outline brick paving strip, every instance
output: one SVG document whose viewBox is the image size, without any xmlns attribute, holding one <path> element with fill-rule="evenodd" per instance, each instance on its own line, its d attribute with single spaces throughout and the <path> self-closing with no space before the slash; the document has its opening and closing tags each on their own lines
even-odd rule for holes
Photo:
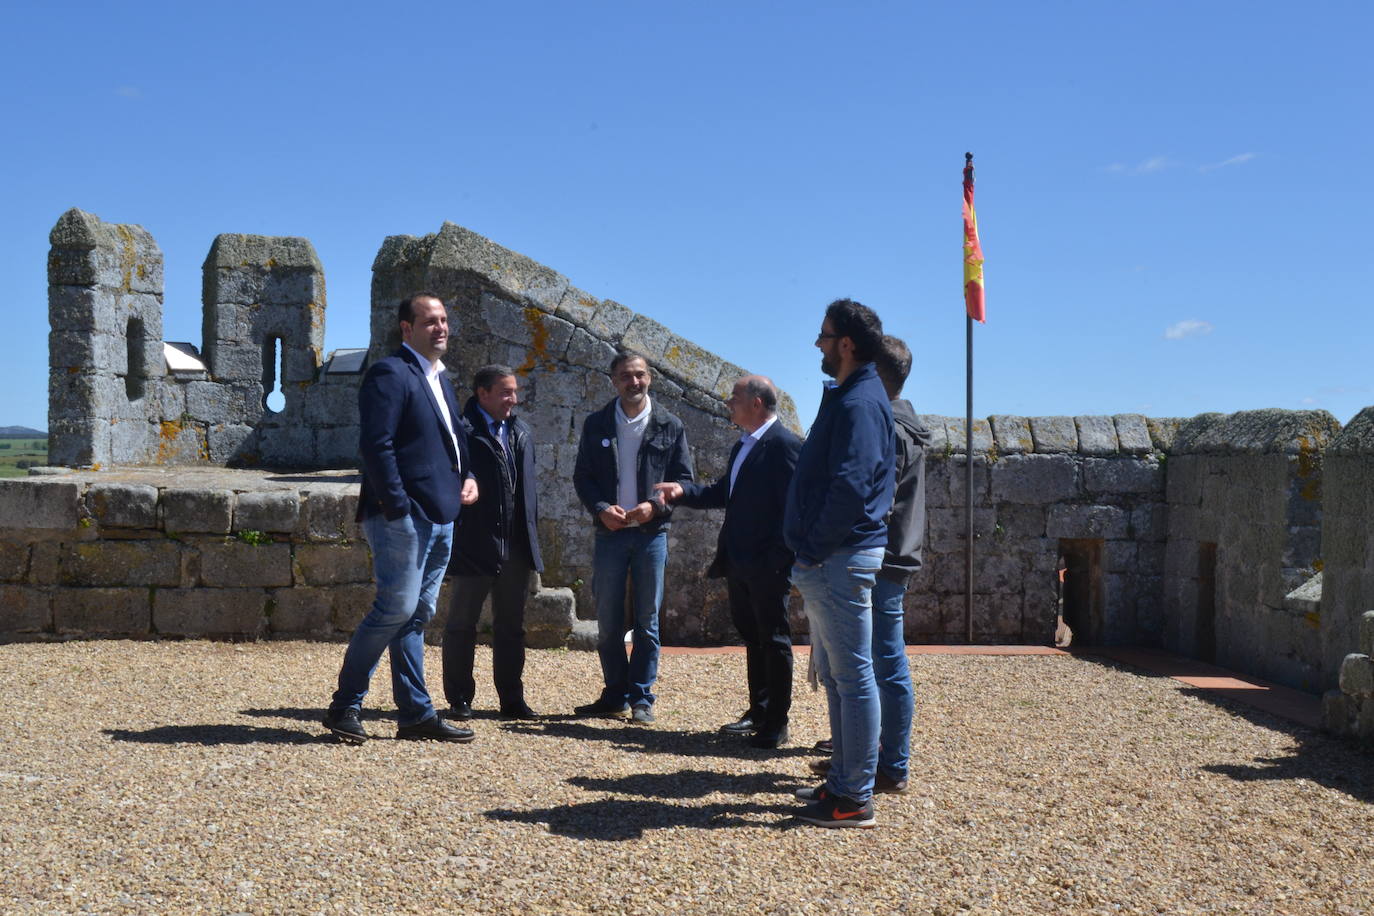
<svg viewBox="0 0 1374 916">
<path fill-rule="evenodd" d="M 1319 729 L 1321 722 L 1321 700 L 1319 696 L 1279 685 L 1197 660 L 1154 649 L 1127 647 L 1085 647 L 1066 650 L 1052 647 L 1020 645 L 912 645 L 907 647 L 907 655 L 998 656 L 1068 656 L 1105 659 L 1178 681 L 1216 696 L 1227 698 L 1310 728 Z M 683 655 L 742 654 L 744 648 L 737 646 L 701 648 L 663 646 L 662 653 Z M 796 646 L 796 652 L 809 653 L 809 646 Z"/>
</svg>

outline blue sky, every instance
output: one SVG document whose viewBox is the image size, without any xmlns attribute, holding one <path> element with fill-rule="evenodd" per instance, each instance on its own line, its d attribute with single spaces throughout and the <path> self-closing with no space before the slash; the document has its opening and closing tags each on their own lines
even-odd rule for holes
<svg viewBox="0 0 1374 916">
<path fill-rule="evenodd" d="M 1374 7 L 1366 3 L 1189 2 L 779 3 L 770 2 L 348 3 L 6 3 L 0 4 L 0 116 L 6 126 L 0 264 L 8 281 L 0 422 L 46 428 L 46 253 L 49 228 L 69 206 L 149 228 L 166 255 L 165 338 L 200 343 L 200 265 L 218 232 L 307 236 L 318 249 L 328 280 L 327 348 L 367 346 L 370 266 L 385 235 L 431 233 L 449 219 L 546 264 L 593 294 L 618 300 L 742 366 L 771 375 L 796 398 L 804 424 L 814 415 L 822 375 L 813 341 L 826 301 L 848 295 L 872 306 L 917 355 L 907 394 L 921 412 L 964 414 L 964 356 L 959 207 L 963 152 L 976 153 L 989 323 L 976 328 L 975 415 L 1125 413 L 1173 416 L 1264 407 L 1328 409 L 1343 423 L 1373 400 L 1370 238 Z"/>
</svg>

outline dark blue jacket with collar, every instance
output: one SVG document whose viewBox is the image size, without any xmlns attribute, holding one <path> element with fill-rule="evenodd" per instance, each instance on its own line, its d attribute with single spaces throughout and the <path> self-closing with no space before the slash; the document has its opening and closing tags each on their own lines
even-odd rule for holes
<svg viewBox="0 0 1374 916">
<path fill-rule="evenodd" d="M 482 410 L 475 397 L 469 397 L 460 422 L 467 435 L 472 472 L 478 482 L 479 500 L 464 510 L 455 528 L 453 553 L 449 568 L 451 574 L 473 576 L 498 576 L 510 555 L 513 546 L 525 544 L 534 571 L 543 572 L 537 527 L 538 516 L 535 447 L 530 426 L 512 412 L 508 420 L 507 440 L 513 452 L 516 469 L 514 479 L 499 442 L 491 432 L 489 418 Z"/>
<path fill-rule="evenodd" d="M 669 481 L 687 484 L 693 480 L 692 461 L 682 421 L 651 398 L 650 415 L 638 454 L 637 485 L 639 501 L 651 501 L 655 508 L 655 518 L 639 527 L 650 533 L 669 526 L 673 508 L 655 497 L 654 483 Z M 606 406 L 590 414 L 584 423 L 573 475 L 573 483 L 579 499 L 593 516 L 594 524 L 599 528 L 605 528 L 599 517 L 600 512 L 617 503 L 619 474 L 616 420 L 616 399 L 612 399 Z"/>
<path fill-rule="evenodd" d="M 379 513 L 391 521 L 413 513 L 436 525 L 454 522 L 461 510 L 461 491 L 464 478 L 471 476 L 466 434 L 461 427 L 458 407 L 451 384 L 441 374 L 440 383 L 454 427 L 454 437 L 449 436 L 437 401 L 416 356 L 405 347 L 370 366 L 359 389 L 361 478 L 362 482 L 357 515 L 358 521 Z"/>
<path fill-rule="evenodd" d="M 895 439 L 893 417 L 887 395 L 872 363 L 865 363 L 853 371 L 841 384 L 828 388 L 800 453 L 789 490 L 784 523 L 784 538 L 800 563 L 811 567 L 840 549 L 855 550 L 887 546 L 886 518 L 893 500 Z"/>
</svg>

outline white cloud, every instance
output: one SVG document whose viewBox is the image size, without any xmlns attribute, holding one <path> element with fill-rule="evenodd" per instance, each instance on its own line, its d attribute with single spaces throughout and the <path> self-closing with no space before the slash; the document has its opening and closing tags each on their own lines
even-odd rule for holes
<svg viewBox="0 0 1374 916">
<path fill-rule="evenodd" d="M 1122 163 L 1114 163 L 1105 167 L 1105 171 L 1118 174 L 1135 175 L 1147 174 L 1173 167 L 1177 164 L 1163 156 L 1154 156 L 1133 165 Z"/>
<path fill-rule="evenodd" d="M 141 90 L 136 87 L 130 86 L 119 86 L 114 90 L 116 94 L 124 98 L 133 99 L 141 97 Z"/>
<path fill-rule="evenodd" d="M 1206 172 L 1230 166 L 1244 164 L 1256 158 L 1258 154 L 1251 152 L 1245 152 L 1216 163 L 1203 165 L 1199 167 L 1199 171 Z"/>
<path fill-rule="evenodd" d="M 1163 336 L 1167 339 L 1174 340 L 1183 339 L 1189 337 L 1205 335 L 1211 333 L 1214 325 L 1206 321 L 1195 319 L 1186 319 L 1178 322 L 1165 329 Z"/>
</svg>

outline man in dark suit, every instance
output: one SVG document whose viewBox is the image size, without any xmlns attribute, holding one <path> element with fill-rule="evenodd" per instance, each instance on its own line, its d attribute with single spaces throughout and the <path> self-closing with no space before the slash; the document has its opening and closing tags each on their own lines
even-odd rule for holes
<svg viewBox="0 0 1374 916">
<path fill-rule="evenodd" d="M 454 522 L 463 506 L 476 502 L 478 493 L 452 387 L 441 373 L 448 340 L 447 312 L 435 294 L 423 291 L 401 301 L 398 312 L 403 347 L 370 367 L 359 390 L 361 477 L 358 517 L 371 549 L 377 590 L 372 608 L 356 629 L 347 648 L 324 725 L 343 742 L 361 745 L 368 737 L 358 717 L 373 672 L 383 652 L 390 650 L 393 693 L 399 712 L 398 738 L 470 742 L 472 730 L 450 726 L 437 715 L 423 679 L 423 627 L 434 615 L 438 593 L 450 557 Z"/>
<path fill-rule="evenodd" d="M 744 431 L 732 452 L 727 470 L 714 484 L 663 483 L 656 486 L 668 501 L 695 508 L 725 508 L 726 512 L 708 577 L 726 579 L 732 617 L 746 647 L 746 666 L 750 705 L 740 719 L 723 727 L 726 733 L 748 735 L 754 747 L 775 748 L 787 741 L 793 672 L 791 633 L 788 617 L 789 575 L 794 556 L 783 541 L 782 525 L 788 489 L 801 447 L 800 439 L 776 420 L 777 390 L 769 379 L 754 375 L 738 379 L 727 402 L 732 422 Z"/>
<path fill-rule="evenodd" d="M 524 611 L 532 572 L 543 570 L 538 541 L 534 442 L 529 426 L 513 412 L 519 397 L 519 382 L 514 370 L 501 364 L 479 368 L 473 380 L 474 393 L 465 406 L 461 423 L 468 436 L 471 468 L 483 497 L 473 508 L 463 513 L 456 524 L 451 603 L 443 641 L 444 690 L 455 717 L 469 720 L 476 686 L 473 676 L 477 624 L 487 595 L 492 597 L 493 677 L 503 718 L 533 718 L 535 714 L 525 701 L 522 676 L 525 663 Z"/>
</svg>

